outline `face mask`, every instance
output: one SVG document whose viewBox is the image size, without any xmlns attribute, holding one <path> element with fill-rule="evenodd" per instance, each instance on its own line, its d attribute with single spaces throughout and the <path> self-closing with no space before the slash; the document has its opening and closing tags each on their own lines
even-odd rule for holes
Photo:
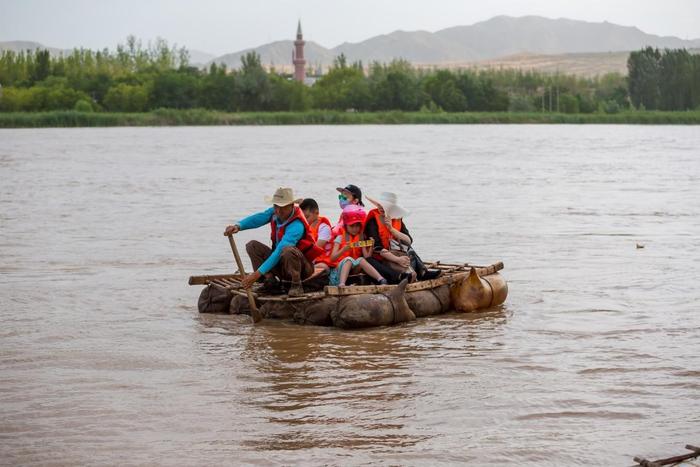
<svg viewBox="0 0 700 467">
<path fill-rule="evenodd" d="M 340 195 L 339 198 L 339 205 L 341 210 L 345 208 L 347 206 L 351 204 L 344 196 Z"/>
</svg>

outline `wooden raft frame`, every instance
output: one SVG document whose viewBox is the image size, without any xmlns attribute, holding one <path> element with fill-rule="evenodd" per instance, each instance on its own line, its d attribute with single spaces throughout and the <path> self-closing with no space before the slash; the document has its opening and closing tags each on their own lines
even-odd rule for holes
<svg viewBox="0 0 700 467">
<path fill-rule="evenodd" d="M 456 264 L 442 263 L 438 261 L 426 265 L 431 269 L 438 269 L 444 272 L 442 276 L 432 280 L 414 282 L 406 286 L 406 293 L 431 289 L 446 285 L 450 285 L 467 277 L 473 268 L 478 276 L 491 275 L 505 268 L 501 261 L 488 266 L 478 266 L 467 263 Z M 373 294 L 389 292 L 398 286 L 396 285 L 353 285 L 348 287 L 325 286 L 323 291 L 305 293 L 297 297 L 290 297 L 286 295 L 262 295 L 253 290 L 254 297 L 261 302 L 297 302 L 320 299 L 328 297 L 339 297 L 363 294 Z M 240 283 L 241 278 L 240 274 L 222 274 L 214 275 L 191 276 L 188 281 L 189 285 L 210 285 L 222 289 L 228 290 L 237 295 L 247 296 Z"/>
</svg>

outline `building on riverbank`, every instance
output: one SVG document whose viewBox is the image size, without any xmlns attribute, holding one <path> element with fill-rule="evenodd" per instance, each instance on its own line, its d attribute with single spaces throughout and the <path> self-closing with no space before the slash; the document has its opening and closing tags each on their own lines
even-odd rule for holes
<svg viewBox="0 0 700 467">
<path fill-rule="evenodd" d="M 297 29 L 296 38 L 294 42 L 294 48 L 292 52 L 292 60 L 294 67 L 294 80 L 304 83 L 306 76 L 306 71 L 305 69 L 306 61 L 304 57 L 304 48 L 305 42 L 303 39 L 303 35 L 300 20 L 299 20 Z"/>
</svg>

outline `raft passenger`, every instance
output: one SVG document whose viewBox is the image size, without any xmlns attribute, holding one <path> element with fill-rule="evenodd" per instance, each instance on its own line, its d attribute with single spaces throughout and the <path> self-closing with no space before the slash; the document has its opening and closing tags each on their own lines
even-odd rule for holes
<svg viewBox="0 0 700 467">
<path fill-rule="evenodd" d="M 278 188 L 272 197 L 266 198 L 266 203 L 273 204 L 270 208 L 242 219 L 236 224 L 227 226 L 223 235 L 234 234 L 242 230 L 254 229 L 269 224 L 271 228 L 272 249 L 255 239 L 247 243 L 246 250 L 251 260 L 254 272 L 245 276 L 241 282 L 244 288 L 249 288 L 255 282 L 264 277 L 264 290 L 278 293 L 282 287 L 277 277 L 292 284 L 288 296 L 298 296 L 304 293 L 301 281 L 312 275 L 314 271 L 313 261 L 324 253 L 317 245 L 311 235 L 310 228 L 302 211 L 295 203 L 295 199 L 291 188 Z"/>
<path fill-rule="evenodd" d="M 352 184 L 348 184 L 346 187 L 342 188 L 339 187 L 335 189 L 340 193 L 339 198 L 339 204 L 342 211 L 347 205 L 355 204 L 364 207 L 364 204 L 362 200 L 362 192 L 360 188 Z"/>
<path fill-rule="evenodd" d="M 332 225 L 328 218 L 319 215 L 319 207 L 316 201 L 310 198 L 306 198 L 301 202 L 299 206 L 303 213 L 309 225 L 311 235 L 318 246 L 325 249 L 332 236 L 331 231 Z"/>
<path fill-rule="evenodd" d="M 339 187 L 335 189 L 339 192 L 338 198 L 339 206 L 341 210 L 341 215 L 337 223 L 333 228 L 333 234 L 336 234 L 338 228 L 343 226 L 342 214 L 342 210 L 349 205 L 358 205 L 364 208 L 364 204 L 362 200 L 362 192 L 360 188 L 353 184 L 349 184 L 343 188 Z"/>
<path fill-rule="evenodd" d="M 412 238 L 402 218 L 408 215 L 408 211 L 398 205 L 396 193 L 384 192 L 376 201 L 371 198 L 366 198 L 377 207 L 369 211 L 364 230 L 366 237 L 374 239 L 374 255 L 367 261 L 392 283 L 398 283 L 404 279 L 409 279 L 409 281 L 434 279 L 440 275 L 440 271 L 432 271 L 425 266 L 412 247 Z"/>
<path fill-rule="evenodd" d="M 361 246 L 357 244 L 364 241 L 363 227 L 366 216 L 364 209 L 358 205 L 347 205 L 342 214 L 343 226 L 339 227 L 333 241 L 333 247 L 330 257 L 331 263 L 338 265 L 331 270 L 329 281 L 330 285 L 345 286 L 350 273 L 362 271 L 367 274 L 381 285 L 388 284 L 387 280 L 366 260 L 372 255 L 372 245 Z"/>
</svg>

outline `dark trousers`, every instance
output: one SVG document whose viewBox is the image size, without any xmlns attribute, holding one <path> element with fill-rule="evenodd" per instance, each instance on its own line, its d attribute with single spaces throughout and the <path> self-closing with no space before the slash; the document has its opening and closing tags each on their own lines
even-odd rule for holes
<svg viewBox="0 0 700 467">
<path fill-rule="evenodd" d="M 314 270 L 313 266 L 298 248 L 294 247 L 285 247 L 282 251 L 279 263 L 270 271 L 272 273 L 284 281 L 289 281 L 293 285 L 302 283 L 300 282 L 313 274 Z M 254 270 L 257 270 L 272 253 L 272 249 L 266 245 L 256 240 L 252 240 L 246 244 L 246 250 L 250 258 Z"/>
<path fill-rule="evenodd" d="M 388 264 L 373 257 L 371 257 L 366 259 L 390 284 L 397 284 L 400 282 L 399 278 L 401 273 L 397 271 Z"/>
</svg>

